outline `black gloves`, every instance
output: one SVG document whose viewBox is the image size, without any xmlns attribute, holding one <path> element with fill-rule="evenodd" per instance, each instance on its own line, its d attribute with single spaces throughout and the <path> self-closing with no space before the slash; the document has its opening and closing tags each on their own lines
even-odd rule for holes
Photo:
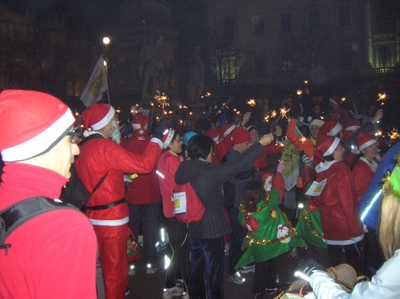
<svg viewBox="0 0 400 299">
<path fill-rule="evenodd" d="M 295 275 L 307 280 L 306 278 L 309 278 L 313 272 L 313 271 L 318 270 L 325 271 L 325 269 L 318 263 L 314 260 L 310 258 L 305 258 L 307 259 L 302 259 L 295 269 Z M 298 272 L 302 273 L 303 275 L 298 274 Z M 305 275 L 306 277 L 303 276 Z"/>
<path fill-rule="evenodd" d="M 153 133 L 152 137 L 159 138 L 157 139 L 163 140 L 163 138 L 168 132 L 168 128 L 166 124 L 166 119 L 164 118 L 157 123 L 153 132 Z"/>
</svg>

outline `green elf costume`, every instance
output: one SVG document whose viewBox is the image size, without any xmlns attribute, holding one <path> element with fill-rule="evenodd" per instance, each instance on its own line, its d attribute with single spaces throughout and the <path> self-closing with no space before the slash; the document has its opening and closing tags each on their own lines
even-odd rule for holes
<svg viewBox="0 0 400 299">
<path fill-rule="evenodd" d="M 239 268 L 254 262 L 263 262 L 278 256 L 288 251 L 293 247 L 308 247 L 297 235 L 296 229 L 292 225 L 288 218 L 279 208 L 279 203 L 283 193 L 283 181 L 281 173 L 277 172 L 274 177 L 274 182 L 271 191 L 267 193 L 265 200 L 258 202 L 256 212 L 247 212 L 244 205 L 239 206 L 239 223 L 247 228 L 248 232 L 243 242 L 242 250 L 246 249 L 235 268 Z M 276 188 L 277 177 L 281 183 L 278 183 L 282 188 Z"/>
</svg>

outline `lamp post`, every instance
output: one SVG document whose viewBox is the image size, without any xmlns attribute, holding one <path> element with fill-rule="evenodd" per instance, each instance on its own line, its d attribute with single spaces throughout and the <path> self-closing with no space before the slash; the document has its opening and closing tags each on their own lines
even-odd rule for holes
<svg viewBox="0 0 400 299">
<path fill-rule="evenodd" d="M 109 37 L 103 37 L 103 41 L 102 39 L 105 48 L 104 55 L 104 62 L 106 74 L 107 78 L 108 76 L 108 45 L 109 45 L 111 41 Z"/>
</svg>

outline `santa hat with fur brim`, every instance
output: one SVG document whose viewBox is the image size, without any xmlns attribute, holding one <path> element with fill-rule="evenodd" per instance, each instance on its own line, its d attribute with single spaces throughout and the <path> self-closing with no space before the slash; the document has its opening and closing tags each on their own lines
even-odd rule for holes
<svg viewBox="0 0 400 299">
<path fill-rule="evenodd" d="M 327 121 L 326 123 L 319 128 L 318 134 L 318 138 L 321 136 L 335 136 L 342 131 L 343 127 L 339 122 L 335 121 Z"/>
<path fill-rule="evenodd" d="M 375 143 L 378 143 L 378 141 L 371 135 L 363 133 L 360 133 L 357 138 L 357 146 L 360 151 Z"/>
<path fill-rule="evenodd" d="M 3 128 L 10 128 L 0 133 L 0 149 L 3 161 L 13 162 L 29 159 L 43 154 L 47 152 L 57 144 L 72 128 L 75 119 L 72 113 L 68 107 L 58 99 L 48 94 L 36 91 L 24 90 L 4 90 L 0 95 L 0 111 Z"/>
<path fill-rule="evenodd" d="M 134 131 L 139 130 L 140 135 L 141 134 L 145 134 L 144 133 L 147 128 L 149 121 L 149 117 L 145 115 L 138 114 L 134 114 L 136 115 L 133 115 L 131 123 Z"/>
<path fill-rule="evenodd" d="M 91 127 L 94 130 L 99 130 L 103 128 L 111 121 L 115 114 L 115 110 L 110 104 L 104 104 L 96 103 L 90 107 L 85 109 L 82 113 L 82 119 L 85 126 L 87 128 Z"/>
<path fill-rule="evenodd" d="M 322 137 L 318 137 L 316 147 L 314 152 L 315 158 L 315 165 L 318 165 L 319 163 L 324 161 L 324 157 L 326 157 L 332 154 L 338 146 L 341 140 L 337 137 L 329 136 L 320 136 Z"/>
</svg>

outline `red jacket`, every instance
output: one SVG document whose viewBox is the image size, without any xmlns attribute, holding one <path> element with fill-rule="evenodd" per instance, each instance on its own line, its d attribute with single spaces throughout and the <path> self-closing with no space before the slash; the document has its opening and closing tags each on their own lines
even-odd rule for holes
<svg viewBox="0 0 400 299">
<path fill-rule="evenodd" d="M 107 176 L 101 185 L 90 198 L 87 206 L 96 206 L 109 204 L 119 200 L 125 198 L 125 187 L 123 177 L 123 173 L 133 173 L 142 174 L 149 173 L 153 168 L 161 151 L 161 148 L 157 141 L 149 143 L 145 151 L 142 155 L 131 153 L 110 139 L 96 138 L 85 142 L 80 148 L 80 154 L 75 163 L 78 176 L 90 192 L 106 173 Z M 129 213 L 127 203 L 120 204 L 108 209 L 98 210 L 87 210 L 86 214 L 91 220 L 92 224 L 102 225 L 93 220 L 119 220 L 111 223 L 109 221 L 107 225 L 120 225 L 128 222 L 128 217 Z"/>
<path fill-rule="evenodd" d="M 181 161 L 179 156 L 169 151 L 164 151 L 161 155 L 157 163 L 157 169 L 160 174 L 158 177 L 161 194 L 162 195 L 163 211 L 165 217 L 170 218 L 174 217 L 173 211 L 174 207 L 173 203 L 172 198 L 173 191 L 176 185 L 174 178 L 176 171 L 180 165 Z"/>
<path fill-rule="evenodd" d="M 151 172 L 147 174 L 141 174 L 130 183 L 127 184 L 126 199 L 128 203 L 140 205 L 145 204 L 149 204 L 161 201 L 161 196 L 157 176 L 155 172 L 157 166 L 154 166 Z M 141 133 L 139 132 L 143 130 L 135 130 L 130 138 L 124 140 L 121 145 L 127 150 L 133 153 L 138 154 L 143 154 L 146 148 L 150 141 L 150 138 L 146 132 Z"/>
<path fill-rule="evenodd" d="M 370 184 L 376 169 L 377 165 L 378 164 L 374 161 L 373 163 L 368 162 L 364 157 L 361 157 L 354 166 L 352 173 L 354 178 L 356 195 L 357 202 L 358 204 L 362 196 L 367 190 Z"/>
<path fill-rule="evenodd" d="M 264 146 L 264 154 L 259 157 L 254 163 L 254 165 L 260 173 L 264 175 L 268 173 L 267 168 L 268 164 L 268 160 L 267 155 L 276 154 L 281 154 L 284 147 L 277 144 L 269 144 L 271 145 Z"/>
<path fill-rule="evenodd" d="M 363 239 L 363 230 L 361 222 L 357 214 L 357 204 L 354 184 L 352 174 L 344 162 L 332 161 L 317 165 L 316 170 L 316 181 L 320 182 L 327 178 L 327 183 L 319 196 L 311 197 L 308 203 L 310 211 L 314 211 L 316 207 L 320 207 L 321 215 L 321 222 L 326 243 L 330 245 L 347 245 L 355 243 Z"/>
<path fill-rule="evenodd" d="M 93 228 L 87 218 L 81 213 L 72 209 L 62 209 L 44 213 L 35 217 L 25 223 L 12 232 L 5 242 L 12 244 L 6 257 L 4 250 L 0 250 L 0 298 L 9 299 L 13 298 L 38 299 L 58 298 L 63 299 L 77 298 L 82 299 L 97 299 L 95 281 L 97 241 Z M 21 163 L 6 163 L 0 187 L 0 210 L 27 198 L 35 196 L 45 196 L 51 198 L 59 198 L 62 187 L 68 180 L 57 173 L 47 169 Z"/>
</svg>

